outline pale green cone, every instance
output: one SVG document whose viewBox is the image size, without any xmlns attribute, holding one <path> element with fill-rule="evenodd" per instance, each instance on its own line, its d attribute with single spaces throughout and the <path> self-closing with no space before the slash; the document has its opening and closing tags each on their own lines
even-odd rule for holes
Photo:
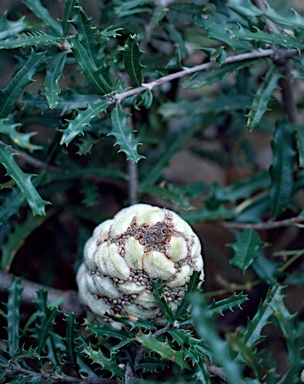
<svg viewBox="0 0 304 384">
<path fill-rule="evenodd" d="M 156 325 L 165 325 L 166 321 L 157 307 L 152 291 L 152 279 L 162 278 L 164 293 L 169 305 L 175 310 L 182 298 L 188 281 L 193 271 L 200 271 L 202 281 L 204 275 L 200 241 L 189 225 L 175 213 L 169 210 L 145 204 L 138 204 L 119 211 L 112 220 L 108 220 L 96 227 L 91 238 L 87 242 L 84 249 L 84 262 L 78 270 L 77 279 L 80 300 L 101 321 L 105 313 L 138 317 L 145 319 L 153 319 Z"/>
</svg>

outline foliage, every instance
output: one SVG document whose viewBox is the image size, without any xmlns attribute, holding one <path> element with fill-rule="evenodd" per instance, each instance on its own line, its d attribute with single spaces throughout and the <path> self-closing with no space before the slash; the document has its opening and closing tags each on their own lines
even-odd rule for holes
<svg viewBox="0 0 304 384">
<path fill-rule="evenodd" d="M 109 315 L 109 323 L 100 324 L 90 317 L 84 322 L 81 314 L 64 312 L 48 302 L 46 290 L 38 290 L 34 307 L 22 292 L 22 282 L 14 277 L 6 292 L 0 291 L 4 303 L 1 307 L 0 382 L 84 382 L 99 378 L 114 382 L 240 383 L 269 384 L 299 383 L 303 369 L 303 318 L 302 293 L 304 277 L 303 209 L 304 163 L 303 107 L 304 49 L 304 7 L 298 1 L 204 0 L 181 2 L 173 0 L 91 1 L 76 0 L 54 1 L 30 0 L 10 2 L 3 0 L 5 11 L 0 17 L 1 82 L 0 97 L 0 219 L 1 274 L 7 278 L 9 273 L 66 291 L 76 288 L 74 273 L 81 261 L 84 244 L 96 224 L 111 217 L 122 207 L 140 201 L 168 207 L 175 210 L 196 229 L 204 245 L 207 278 L 200 289 L 199 274 L 195 273 L 187 284 L 187 292 L 174 312 L 166 300 L 160 279 L 153 282 L 154 297 L 168 324 L 159 330 L 153 322 L 128 316 Z"/>
</svg>

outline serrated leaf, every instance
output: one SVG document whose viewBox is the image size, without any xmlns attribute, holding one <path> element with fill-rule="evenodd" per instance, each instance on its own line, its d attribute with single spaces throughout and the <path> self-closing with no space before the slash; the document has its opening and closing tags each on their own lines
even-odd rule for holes
<svg viewBox="0 0 304 384">
<path fill-rule="evenodd" d="M 202 13 L 195 13 L 192 18 L 192 22 L 196 25 L 201 27 L 207 30 L 209 38 L 219 41 L 226 44 L 230 46 L 234 49 L 240 49 L 250 51 L 253 49 L 252 45 L 248 43 L 243 41 L 239 41 L 233 37 L 231 32 L 227 27 L 227 18 L 222 13 L 218 13 L 214 16 L 208 15 L 207 19 Z"/>
<path fill-rule="evenodd" d="M 19 361 L 23 361 L 28 358 L 31 359 L 38 359 L 38 361 L 41 357 L 37 352 L 37 348 L 33 348 L 31 347 L 27 349 L 24 349 L 23 345 L 20 349 L 16 349 L 14 354 L 12 358 L 9 361 L 10 365 Z"/>
<path fill-rule="evenodd" d="M 259 278 L 267 284 L 272 286 L 275 284 L 277 275 L 278 275 L 278 263 L 270 260 L 269 260 L 260 250 L 258 259 L 255 260 L 252 264 L 252 268 Z"/>
<path fill-rule="evenodd" d="M 87 326 L 87 330 L 97 336 L 97 337 L 102 336 L 109 338 L 115 338 L 121 340 L 125 340 L 133 337 L 133 334 L 123 329 L 121 330 L 116 329 L 106 324 L 93 323 L 95 324 L 88 323 Z"/>
<path fill-rule="evenodd" d="M 19 347 L 19 341 L 20 337 L 19 333 L 20 313 L 21 294 L 22 290 L 20 279 L 13 277 L 10 285 L 8 289 L 8 299 L 6 307 L 7 307 L 7 316 L 6 314 L 7 325 L 6 329 L 8 338 L 7 339 L 7 344 L 9 356 L 13 357 L 15 352 Z"/>
<path fill-rule="evenodd" d="M 186 313 L 189 307 L 190 303 L 190 299 L 191 295 L 197 291 L 200 280 L 200 272 L 198 271 L 194 271 L 191 276 L 189 282 L 188 280 L 187 285 L 183 299 L 182 299 L 177 308 L 174 314 L 175 319 L 178 320 L 182 318 Z"/>
<path fill-rule="evenodd" d="M 273 139 L 272 147 L 273 151 L 273 162 L 270 171 L 272 181 L 270 193 L 271 205 L 271 211 L 274 218 L 278 217 L 286 208 L 290 200 L 293 188 L 293 167 L 296 157 L 296 152 L 293 147 L 294 135 L 294 131 L 286 119 L 282 121 L 277 122 Z"/>
<path fill-rule="evenodd" d="M 207 384 L 211 383 L 210 380 L 210 375 L 207 369 L 206 365 L 203 361 L 199 361 L 194 367 L 194 373 L 193 377 L 195 377 L 196 381 L 202 384 Z"/>
<path fill-rule="evenodd" d="M 161 279 L 156 279 L 158 280 L 152 280 L 153 294 L 155 300 L 160 310 L 168 322 L 169 324 L 173 324 L 175 319 L 175 317 L 172 311 L 172 310 L 168 304 L 163 293 L 164 292 L 162 283 Z"/>
<path fill-rule="evenodd" d="M 181 34 L 174 26 L 174 25 L 167 23 L 163 23 L 163 25 L 169 34 L 170 37 L 174 43 L 175 49 L 176 47 L 177 57 L 177 63 L 179 67 L 182 67 L 182 61 L 187 55 L 187 51 L 186 49 L 184 40 Z"/>
<path fill-rule="evenodd" d="M 76 315 L 75 313 L 69 313 L 71 314 L 67 315 L 65 319 L 66 323 L 66 332 L 64 340 L 65 344 L 66 347 L 65 352 L 67 356 L 67 363 L 76 366 L 77 359 L 76 348 L 75 338 L 77 330 L 77 326 Z"/>
<path fill-rule="evenodd" d="M 222 205 L 219 206 L 219 207 L 213 210 L 205 209 L 198 211 L 193 211 L 195 210 L 185 213 L 180 213 L 183 218 L 183 219 L 190 223 L 194 223 L 203 221 L 220 220 L 227 220 L 235 218 L 238 214 L 236 208 L 226 208 Z"/>
<path fill-rule="evenodd" d="M 47 303 L 47 292 L 41 289 L 39 289 L 37 293 L 38 297 L 37 303 L 39 310 L 39 326 L 36 322 L 36 327 L 37 335 L 36 333 L 38 352 L 41 356 L 45 351 L 46 345 L 49 338 L 52 334 L 55 323 L 56 318 L 60 313 L 57 307 L 48 308 Z"/>
<path fill-rule="evenodd" d="M 233 311 L 234 308 L 241 308 L 241 305 L 248 299 L 247 295 L 245 295 L 241 293 L 237 294 L 238 293 L 234 293 L 234 294 L 227 298 L 220 300 L 216 302 L 214 300 L 209 306 L 208 304 L 208 309 L 213 317 L 215 314 L 219 314 L 223 316 L 223 311 Z"/>
<path fill-rule="evenodd" d="M 157 372 L 160 370 L 162 370 L 169 367 L 169 364 L 158 359 L 154 359 L 150 356 L 148 360 L 141 363 L 137 364 L 136 369 L 137 371 L 148 372 Z"/>
<path fill-rule="evenodd" d="M 250 108 L 250 113 L 249 111 L 248 116 L 247 125 L 251 133 L 252 131 L 259 122 L 264 114 L 267 110 L 268 103 L 274 90 L 278 87 L 278 82 L 282 75 L 280 69 L 273 63 L 263 80 L 263 81 L 260 87 L 256 93 L 252 104 Z"/>
<path fill-rule="evenodd" d="M 111 377 L 118 377 L 122 379 L 124 378 L 124 374 L 122 368 L 121 369 L 113 358 L 108 358 L 104 355 L 100 349 L 96 351 L 90 346 L 88 347 L 84 348 L 84 353 L 95 363 L 101 365 L 103 369 L 111 372 Z"/>
<path fill-rule="evenodd" d="M 25 16 L 24 16 L 19 19 L 15 21 L 8 20 L 7 17 L 7 12 L 3 12 L 5 13 L 0 17 L 0 40 L 6 39 L 11 36 L 13 36 L 29 28 L 25 21 Z"/>
<path fill-rule="evenodd" d="M 92 63 L 95 63 L 96 67 L 98 67 L 101 65 L 100 56 L 98 52 L 99 48 L 99 44 L 96 38 L 96 28 L 91 26 L 91 18 L 88 18 L 86 14 L 80 6 L 75 6 L 74 9 L 75 13 L 72 22 L 75 26 L 77 30 L 77 35 L 79 40 L 86 50 L 89 58 Z"/>
<path fill-rule="evenodd" d="M 14 159 L 14 154 L 4 145 L 0 144 L 0 163 L 2 163 L 6 169 L 9 176 L 14 179 L 21 192 L 23 196 L 27 201 L 32 210 L 34 215 L 45 215 L 45 205 L 49 203 L 42 199 L 33 184 L 31 178 L 35 175 L 29 174 L 25 174 L 17 164 Z"/>
<path fill-rule="evenodd" d="M 12 123 L 9 119 L 0 119 L 0 133 L 8 135 L 13 142 L 17 145 L 22 148 L 28 149 L 31 152 L 35 150 L 43 149 L 40 145 L 35 145 L 30 142 L 31 138 L 36 134 L 36 132 L 24 133 L 18 132 L 17 129 L 22 124 L 16 124 Z"/>
<path fill-rule="evenodd" d="M 217 332 L 215 328 L 214 321 L 211 315 L 210 311 L 208 311 L 206 302 L 202 295 L 197 294 L 192 297 L 192 316 L 196 326 L 196 330 L 201 339 L 204 339 L 208 344 L 213 354 L 215 361 L 224 369 L 227 379 L 230 384 L 240 384 L 244 381 L 241 379 L 240 368 L 238 364 L 229 357 L 229 351 L 227 343 L 221 339 Z"/>
<path fill-rule="evenodd" d="M 127 160 L 130 160 L 135 163 L 145 157 L 138 153 L 137 149 L 138 143 L 134 142 L 132 137 L 132 133 L 127 124 L 127 118 L 128 114 L 122 109 L 121 104 L 117 104 L 113 110 L 111 114 L 112 130 L 108 135 L 114 136 L 116 140 L 114 145 L 119 145 L 121 149 L 117 152 L 123 152 L 127 155 Z"/>
<path fill-rule="evenodd" d="M 43 219 L 41 216 L 33 216 L 29 213 L 24 221 L 21 223 L 16 222 L 13 230 L 9 234 L 7 239 L 1 246 L 2 255 L 1 260 L 1 269 L 9 271 L 10 267 L 15 255 L 22 246 L 25 240 L 37 227 L 41 225 L 46 218 L 46 215 Z"/>
<path fill-rule="evenodd" d="M 233 72 L 238 72 L 242 69 L 247 67 L 251 67 L 255 63 L 260 62 L 259 58 L 254 60 L 251 60 L 240 62 L 225 64 L 217 68 L 213 68 L 208 71 L 197 74 L 191 79 L 182 81 L 182 87 L 192 90 L 195 89 L 200 88 L 206 85 L 210 85 L 217 81 L 221 81 L 229 74 Z"/>
<path fill-rule="evenodd" d="M 169 345 L 168 340 L 164 342 L 158 340 L 154 337 L 152 333 L 144 334 L 141 330 L 136 336 L 135 340 L 140 343 L 144 347 L 153 351 L 160 355 L 161 359 L 166 360 L 173 362 L 179 366 L 184 369 L 191 370 L 190 366 L 186 363 L 184 358 L 184 354 L 182 350 L 175 350 Z"/>
<path fill-rule="evenodd" d="M 121 17 L 128 16 L 139 13 L 143 13 L 145 12 L 152 13 L 152 8 L 144 7 L 142 6 L 147 5 L 151 5 L 154 3 L 150 0 L 129 0 L 128 2 L 124 2 L 118 6 L 114 7 L 116 13 Z"/>
<path fill-rule="evenodd" d="M 64 9 L 63 18 L 61 22 L 64 36 L 67 36 L 69 29 L 72 18 L 73 20 L 74 12 L 74 6 L 77 4 L 78 0 L 66 0 L 64 3 Z"/>
<path fill-rule="evenodd" d="M 246 228 L 243 232 L 235 232 L 236 242 L 232 244 L 228 244 L 234 251 L 234 257 L 230 260 L 230 264 L 239 269 L 240 269 L 243 274 L 249 267 L 260 255 L 259 253 L 261 248 L 266 244 L 262 242 L 258 233 L 250 228 Z"/>
<path fill-rule="evenodd" d="M 80 42 L 78 38 L 78 34 L 77 34 L 69 38 L 69 41 L 76 60 L 83 72 L 88 82 L 91 86 L 94 89 L 102 95 L 112 92 L 112 88 L 108 78 L 105 77 L 102 73 L 102 69 L 96 67 L 95 63 L 91 60 L 88 52 L 87 51 L 85 46 Z"/>
<path fill-rule="evenodd" d="M 42 63 L 43 64 L 45 61 L 45 53 L 37 53 L 34 51 L 32 51 L 28 59 L 24 64 L 20 70 L 16 73 L 10 82 L 5 88 L 0 90 L 0 118 L 6 118 L 13 108 L 20 94 L 25 86 L 32 81 L 32 76 L 36 73 Z"/>
<path fill-rule="evenodd" d="M 125 66 L 126 71 L 131 78 L 135 86 L 140 86 L 142 83 L 142 75 L 141 71 L 144 67 L 141 63 L 140 58 L 143 53 L 144 52 L 140 50 L 138 40 L 139 42 L 139 35 L 130 35 L 127 40 L 125 46 L 120 50 L 123 54 Z"/>
<path fill-rule="evenodd" d="M 12 49 L 30 47 L 34 47 L 58 45 L 62 38 L 47 34 L 41 31 L 36 31 L 32 32 L 25 32 L 14 37 L 10 38 L 0 41 L 0 50 L 7 49 Z"/>
<path fill-rule="evenodd" d="M 100 114 L 100 113 L 105 112 L 110 103 L 105 100 L 101 100 L 92 104 L 87 103 L 87 107 L 84 111 L 78 110 L 78 116 L 73 120 L 68 120 L 69 124 L 67 128 L 63 131 L 63 135 L 60 142 L 61 145 L 64 144 L 68 145 L 77 135 L 82 134 L 85 127 L 90 124 L 92 119 Z"/>
<path fill-rule="evenodd" d="M 41 4 L 40 0 L 25 0 L 24 2 L 25 4 L 33 13 L 35 15 L 48 27 L 55 32 L 57 36 L 62 36 L 62 28 L 61 24 L 54 19 L 50 14 L 48 10 Z"/>
<path fill-rule="evenodd" d="M 247 345 L 252 346 L 259 342 L 263 338 L 262 333 L 263 328 L 269 323 L 269 318 L 275 313 L 277 309 L 277 305 L 282 301 L 284 296 L 282 292 L 282 286 L 275 286 L 270 290 L 269 290 L 265 299 L 263 303 L 260 303 L 258 310 L 251 321 L 249 319 L 244 335 Z"/>
<path fill-rule="evenodd" d="M 270 34 L 263 31 L 254 26 L 252 28 L 257 32 L 251 32 L 250 30 L 246 29 L 239 25 L 239 30 L 231 33 L 231 38 L 238 39 L 248 41 L 254 41 L 264 43 L 268 43 L 275 46 L 280 46 L 285 48 L 289 50 L 294 49 L 300 52 L 304 47 L 304 45 L 301 40 L 295 37 L 290 35 L 284 31 L 280 33 L 274 33 Z"/>
<path fill-rule="evenodd" d="M 59 79 L 63 76 L 62 72 L 65 64 L 67 53 L 65 52 L 60 52 L 55 55 L 46 66 L 46 72 L 45 81 L 43 85 L 46 91 L 45 95 L 48 101 L 50 108 L 53 109 L 56 107 L 60 100 L 59 95 L 61 93 L 61 89 L 58 83 Z"/>
</svg>

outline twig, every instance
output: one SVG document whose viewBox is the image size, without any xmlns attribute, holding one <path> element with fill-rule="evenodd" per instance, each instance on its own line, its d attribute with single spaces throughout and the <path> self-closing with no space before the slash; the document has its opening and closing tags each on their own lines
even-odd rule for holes
<svg viewBox="0 0 304 384">
<path fill-rule="evenodd" d="M 54 166 L 50 166 L 43 162 L 31 156 L 24 152 L 19 151 L 9 146 L 8 149 L 13 153 L 17 154 L 19 158 L 23 159 L 26 162 L 32 165 L 37 168 L 50 170 L 56 172 L 60 172 L 62 171 L 58 168 Z M 3 145 L 7 146 L 8 145 L 4 142 L 0 140 L 0 144 Z"/>
<path fill-rule="evenodd" d="M 28 280 L 22 279 L 21 281 L 21 285 L 23 289 L 22 293 L 21 298 L 23 302 L 29 305 L 33 305 L 33 303 L 37 298 L 37 290 L 42 288 L 48 292 L 48 301 L 53 302 L 58 300 L 64 298 L 64 300 L 59 306 L 64 313 L 69 313 L 73 312 L 79 315 L 83 313 L 83 309 L 78 300 L 78 295 L 76 291 L 70 290 L 61 290 L 45 286 L 32 282 Z M 11 285 L 12 275 L 7 273 L 3 271 L 0 271 L 0 283 L 1 281 L 0 290 L 1 294 L 5 293 L 7 288 Z"/>
<path fill-rule="evenodd" d="M 128 190 L 130 206 L 131 205 L 137 204 L 138 200 L 137 194 L 138 192 L 138 163 L 136 163 L 132 161 L 128 161 L 127 163 L 128 175 Z M 133 132 L 134 132 L 133 120 L 130 112 L 131 112 L 130 108 L 126 108 L 126 112 L 131 116 L 127 117 L 127 123 L 129 128 L 132 133 L 132 139 L 134 142 L 134 136 Z"/>
<path fill-rule="evenodd" d="M 296 223 L 299 223 L 304 221 L 304 216 L 299 216 L 295 217 L 279 221 L 271 221 L 260 223 L 244 223 L 228 222 L 226 221 L 221 223 L 222 226 L 226 228 L 240 229 L 251 228 L 249 229 L 260 230 L 268 230 L 277 228 L 286 227 Z"/>
<path fill-rule="evenodd" d="M 225 382 L 227 381 L 227 379 L 224 370 L 220 367 L 216 366 L 216 365 L 211 363 L 207 361 L 206 364 L 207 369 L 209 373 L 219 378 Z"/>
<path fill-rule="evenodd" d="M 279 29 L 275 23 L 274 23 L 269 19 L 265 16 L 263 17 L 268 28 L 269 32 L 271 32 L 280 33 Z M 260 0 L 254 0 L 253 3 L 255 3 L 256 6 L 262 10 L 266 8 L 266 1 Z"/>
<path fill-rule="evenodd" d="M 160 78 L 156 80 L 149 83 L 144 84 L 140 87 L 134 88 L 120 94 L 115 94 L 114 98 L 113 103 L 120 102 L 126 98 L 135 95 L 144 91 L 148 89 L 152 90 L 153 88 L 162 84 L 166 82 L 169 82 L 175 79 L 181 78 L 188 75 L 193 73 L 205 71 L 212 68 L 218 67 L 220 65 L 216 62 L 212 61 L 213 62 L 204 63 L 191 68 L 187 68 L 183 70 Z M 248 53 L 245 53 L 233 56 L 227 58 L 222 65 L 225 65 L 242 61 L 261 58 L 266 57 L 272 57 L 275 53 L 275 49 L 271 49 L 259 50 Z M 286 50 L 286 55 L 290 55 L 294 56 L 299 53 L 295 50 L 290 51 Z"/>
</svg>

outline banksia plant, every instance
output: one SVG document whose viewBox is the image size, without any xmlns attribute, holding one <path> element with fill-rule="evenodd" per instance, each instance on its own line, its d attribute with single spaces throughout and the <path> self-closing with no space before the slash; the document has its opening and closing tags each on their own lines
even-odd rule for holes
<svg viewBox="0 0 304 384">
<path fill-rule="evenodd" d="M 161 278 L 164 291 L 164 295 L 172 310 L 176 309 L 184 294 L 187 282 L 194 271 L 201 271 L 201 280 L 204 276 L 200 241 L 189 225 L 174 212 L 145 204 L 137 204 L 119 211 L 112 220 L 107 220 L 96 227 L 91 238 L 87 242 L 84 249 L 84 261 L 78 270 L 77 279 L 80 299 L 96 317 L 102 319 L 106 313 L 117 315 L 129 315 L 146 319 L 153 319 L 156 325 L 164 325 L 166 321 L 159 309 L 153 295 L 152 280 Z"/>
</svg>

